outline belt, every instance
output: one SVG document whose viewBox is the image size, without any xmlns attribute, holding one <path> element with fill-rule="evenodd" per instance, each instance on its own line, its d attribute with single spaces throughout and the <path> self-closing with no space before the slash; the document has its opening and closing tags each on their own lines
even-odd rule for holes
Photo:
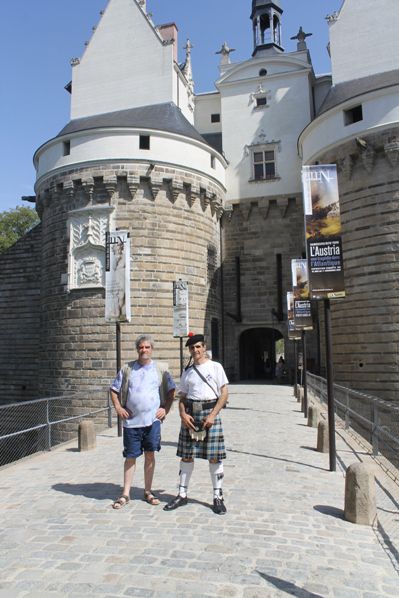
<svg viewBox="0 0 399 598">
<path fill-rule="evenodd" d="M 199 401 L 190 399 L 186 399 L 186 401 L 190 403 L 191 407 L 194 403 L 197 408 L 199 408 L 198 407 L 202 409 L 211 409 L 216 405 L 217 401 L 216 399 L 212 400 Z"/>
</svg>

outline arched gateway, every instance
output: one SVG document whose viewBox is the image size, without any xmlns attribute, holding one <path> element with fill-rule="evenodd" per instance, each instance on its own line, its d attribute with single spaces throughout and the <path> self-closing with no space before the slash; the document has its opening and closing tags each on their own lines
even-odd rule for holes
<svg viewBox="0 0 399 598">
<path fill-rule="evenodd" d="M 280 331 L 274 328 L 252 328 L 243 332 L 240 337 L 240 380 L 272 380 L 275 374 L 276 352 L 276 342 L 284 337 Z"/>
</svg>

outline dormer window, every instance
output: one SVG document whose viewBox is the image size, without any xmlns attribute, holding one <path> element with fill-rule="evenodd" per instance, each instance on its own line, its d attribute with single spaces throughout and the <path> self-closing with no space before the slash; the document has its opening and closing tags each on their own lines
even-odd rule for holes
<svg viewBox="0 0 399 598">
<path fill-rule="evenodd" d="M 266 96 L 256 97 L 256 107 L 262 107 L 267 105 L 267 100 Z"/>
</svg>

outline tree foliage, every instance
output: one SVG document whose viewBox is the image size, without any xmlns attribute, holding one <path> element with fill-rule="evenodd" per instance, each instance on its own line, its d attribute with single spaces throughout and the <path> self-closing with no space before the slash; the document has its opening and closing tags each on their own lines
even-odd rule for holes
<svg viewBox="0 0 399 598">
<path fill-rule="evenodd" d="M 0 213 L 0 253 L 3 253 L 16 242 L 39 222 L 39 218 L 35 209 L 23 206 L 19 206 L 14 209 L 6 211 Z"/>
</svg>

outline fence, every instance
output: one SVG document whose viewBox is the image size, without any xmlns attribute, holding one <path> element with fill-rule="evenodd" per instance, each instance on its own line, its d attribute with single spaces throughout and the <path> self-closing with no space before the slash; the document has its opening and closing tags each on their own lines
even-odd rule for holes
<svg viewBox="0 0 399 598">
<path fill-rule="evenodd" d="M 334 398 L 336 415 L 341 418 L 346 429 L 351 428 L 369 443 L 373 456 L 383 455 L 395 468 L 399 468 L 399 405 L 382 400 L 375 397 L 334 384 Z M 327 388 L 325 379 L 307 372 L 307 382 L 308 392 L 312 394 L 323 403 L 327 403 Z"/>
<path fill-rule="evenodd" d="M 90 408 L 88 408 L 87 396 L 76 393 L 48 398 L 3 405 L 0 406 L 0 466 L 7 464 L 39 451 L 47 451 L 56 445 L 76 437 L 78 429 L 77 422 L 89 417 L 93 418 L 103 413 L 110 428 L 112 425 L 110 401 L 107 393 L 102 389 L 95 390 L 91 389 Z"/>
</svg>

